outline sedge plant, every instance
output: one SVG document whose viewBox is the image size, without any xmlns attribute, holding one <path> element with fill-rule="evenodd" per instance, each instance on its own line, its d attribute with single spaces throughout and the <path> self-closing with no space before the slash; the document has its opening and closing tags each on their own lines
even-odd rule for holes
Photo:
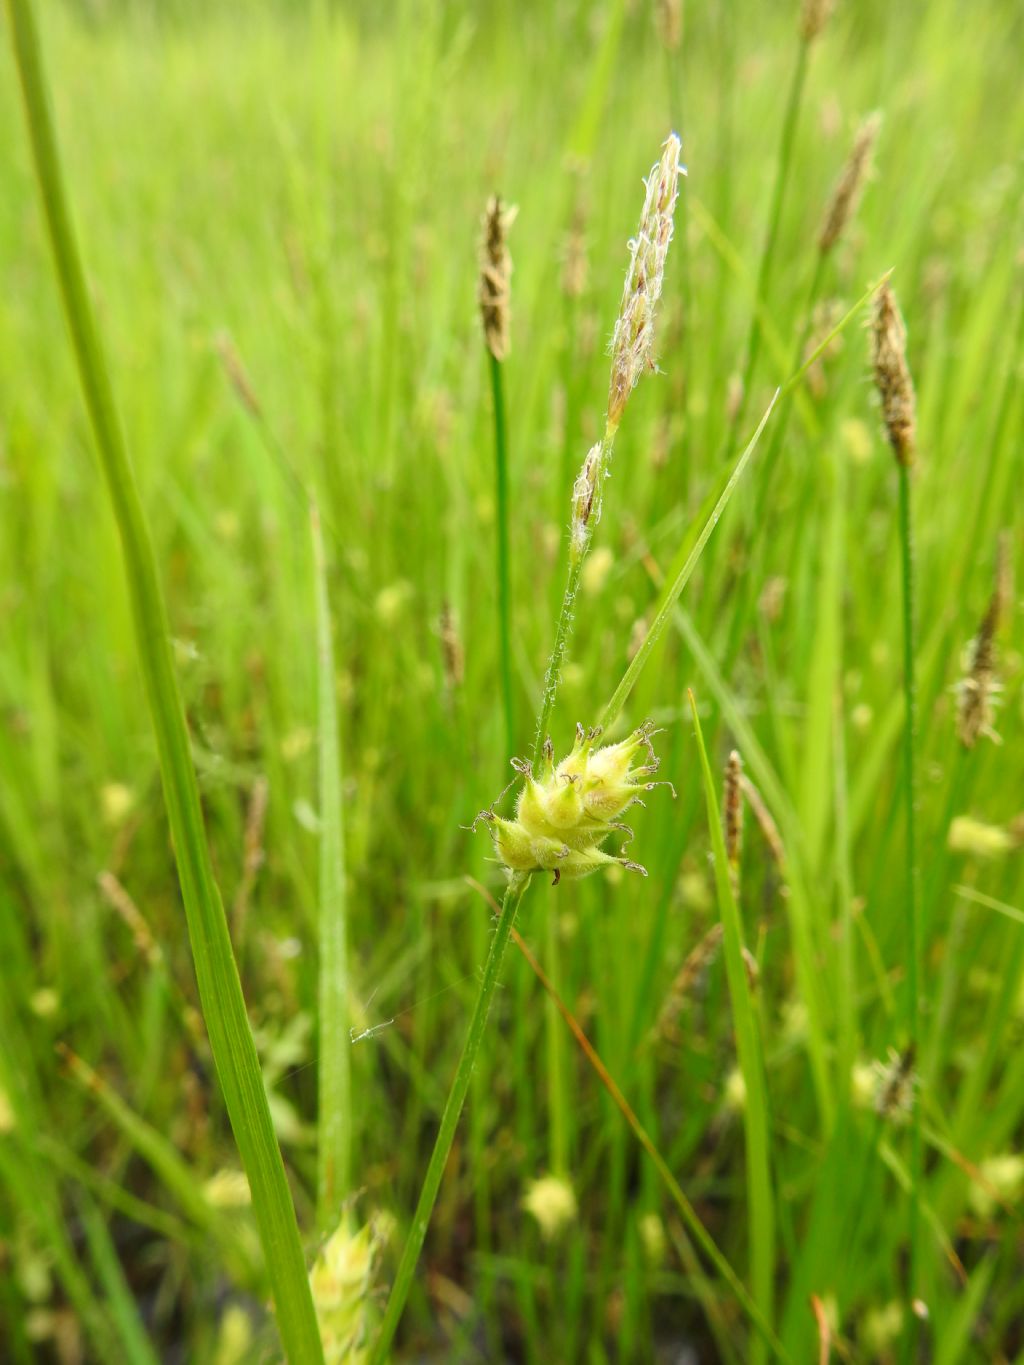
<svg viewBox="0 0 1024 1365">
<path fill-rule="evenodd" d="M 915 391 L 906 357 L 906 330 L 891 284 L 886 282 L 876 297 L 871 326 L 872 362 L 886 433 L 897 463 L 899 495 L 899 534 L 902 600 L 902 632 L 904 715 L 903 726 L 903 787 L 905 826 L 905 938 L 906 984 L 904 1066 L 912 1073 L 920 1049 L 921 1023 L 919 930 L 918 919 L 918 871 L 916 847 L 916 736 L 917 702 L 915 658 L 914 560 L 911 497 L 911 474 L 917 447 Z M 910 1213 L 909 1234 L 909 1300 L 903 1359 L 914 1359 L 919 1328 L 918 1299 L 921 1265 L 922 1181 L 923 1170 L 920 1104 L 911 1090 L 911 1154 L 909 1172 Z"/>
<path fill-rule="evenodd" d="M 546 736 L 571 631 L 583 565 L 601 512 L 601 501 L 616 434 L 629 396 L 651 361 L 655 314 L 671 239 L 680 173 L 680 140 L 672 133 L 646 183 L 646 196 L 612 340 L 612 363 L 604 436 L 588 453 L 572 490 L 567 579 L 539 709 L 531 762 L 520 767 L 523 775 L 539 773 L 545 761 L 550 769 L 547 795 L 552 796 L 556 785 L 564 788 L 573 807 L 561 828 L 575 830 L 577 847 L 514 822 L 490 818 L 498 852 L 508 870 L 508 881 L 463 1048 L 384 1315 L 373 1359 L 385 1359 L 406 1301 L 479 1050 L 519 904 L 534 872 L 547 868 L 558 875 L 581 876 L 607 863 L 632 861 L 603 853 L 599 847 L 648 775 L 633 769 L 632 758 L 650 742 L 646 733 L 634 743 L 594 749 L 595 732 L 583 731 L 566 763 L 572 768 L 556 775 Z M 583 808 L 584 785 L 595 778 L 590 808 Z M 601 784 L 616 790 L 601 808 Z M 550 820 L 550 811 L 537 812 L 538 821 Z"/>
</svg>

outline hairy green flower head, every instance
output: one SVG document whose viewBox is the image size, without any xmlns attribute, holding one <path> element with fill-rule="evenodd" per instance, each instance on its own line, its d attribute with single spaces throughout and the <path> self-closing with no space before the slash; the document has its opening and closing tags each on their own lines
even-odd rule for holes
<svg viewBox="0 0 1024 1365">
<path fill-rule="evenodd" d="M 642 802 L 639 794 L 661 784 L 651 780 L 659 765 L 651 741 L 653 727 L 646 723 L 627 739 L 613 745 L 597 746 L 600 730 L 577 726 L 576 742 L 568 755 L 556 766 L 550 740 L 546 743 L 539 775 L 524 760 L 513 760 L 523 780 L 514 819 L 505 819 L 488 810 L 480 815 L 489 825 L 496 852 L 503 865 L 512 872 L 553 871 L 555 881 L 579 879 L 603 867 L 617 865 L 646 875 L 645 869 L 627 857 L 604 852 L 600 846 L 613 832 L 627 835 L 627 844 L 633 833 L 620 819 L 629 806 Z"/>
</svg>

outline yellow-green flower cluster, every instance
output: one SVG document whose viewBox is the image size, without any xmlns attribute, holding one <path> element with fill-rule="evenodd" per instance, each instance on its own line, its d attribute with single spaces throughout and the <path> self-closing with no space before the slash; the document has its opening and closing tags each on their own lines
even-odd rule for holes
<svg viewBox="0 0 1024 1365">
<path fill-rule="evenodd" d="M 354 1232 L 345 1219 L 324 1245 L 310 1273 L 310 1285 L 320 1328 L 326 1365 L 356 1365 L 367 1360 L 368 1320 L 371 1287 L 377 1244 L 374 1226 L 371 1222 Z"/>
<path fill-rule="evenodd" d="M 556 765 L 550 739 L 545 746 L 541 774 L 535 775 L 527 762 L 514 761 L 525 782 L 517 799 L 515 818 L 510 821 L 487 810 L 480 815 L 488 824 L 499 860 L 513 873 L 553 871 L 555 884 L 563 878 L 575 881 L 601 868 L 616 865 L 646 875 L 645 869 L 632 860 L 606 852 L 600 847 L 614 832 L 633 834 L 620 818 L 633 803 L 643 804 L 639 794 L 661 784 L 650 781 L 659 764 L 651 743 L 652 725 L 646 724 L 617 744 L 595 746 L 601 732 L 578 725 L 575 745 L 567 757 Z"/>
</svg>

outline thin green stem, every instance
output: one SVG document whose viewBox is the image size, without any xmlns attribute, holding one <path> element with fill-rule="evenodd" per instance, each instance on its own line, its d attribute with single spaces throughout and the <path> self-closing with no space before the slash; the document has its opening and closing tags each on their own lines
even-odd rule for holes
<svg viewBox="0 0 1024 1365">
<path fill-rule="evenodd" d="M 393 1340 L 410 1288 L 481 1043 L 518 907 L 530 879 L 528 875 L 516 874 L 510 879 L 485 965 L 465 1042 L 445 1106 L 435 1143 L 371 1359 L 374 1365 L 381 1365 Z M 569 572 L 544 685 L 533 753 L 535 767 L 539 762 L 559 683 L 560 671 L 571 633 L 573 610 L 586 552 L 570 556 Z M 606 433 L 602 455 L 610 453 L 614 432 Z"/>
<path fill-rule="evenodd" d="M 372 1355 L 373 1365 L 380 1365 L 386 1358 L 408 1295 L 457 1126 L 483 1036 L 517 910 L 530 878 L 521 875 L 510 880 L 505 892 L 462 1052 L 445 1106 L 435 1144 Z"/>
<path fill-rule="evenodd" d="M 723 930 L 723 946 L 740 1071 L 745 1084 L 744 1121 L 753 1296 L 769 1327 L 773 1320 L 775 1253 L 775 1219 L 769 1155 L 770 1147 L 766 1086 L 757 1021 L 743 958 L 743 932 L 739 911 L 732 889 L 716 793 L 693 692 L 689 695 L 703 777 L 712 846 L 717 895 Z M 764 1342 L 758 1337 L 751 1344 L 750 1361 L 764 1361 Z"/>
<path fill-rule="evenodd" d="M 532 757 L 535 768 L 540 761 L 560 679 L 560 672 L 572 630 L 574 606 L 579 587 L 584 559 L 582 558 L 570 566 L 558 620 L 554 644 L 545 676 L 542 700 L 535 735 Z"/>
<path fill-rule="evenodd" d="M 915 760 L 916 738 L 916 681 L 914 651 L 914 579 L 910 471 L 907 464 L 899 462 L 899 523 L 902 581 L 904 723 L 903 734 L 905 819 L 906 828 L 905 861 L 906 888 L 905 903 L 907 992 L 906 997 L 906 1028 L 908 1044 L 916 1066 L 920 1040 L 919 953 L 917 913 L 918 881 L 916 846 L 916 781 Z M 919 1289 L 922 1159 L 920 1104 L 915 1098 L 911 1116 L 909 1297 L 911 1301 L 904 1344 L 904 1359 L 909 1362 L 915 1357 L 920 1319 L 912 1307 Z"/>
<path fill-rule="evenodd" d="M 344 864 L 344 819 L 336 684 L 324 545 L 316 503 L 311 505 L 311 531 L 314 561 L 318 668 L 319 794 L 320 820 L 319 861 L 319 1054 L 318 1133 L 318 1223 L 322 1232 L 333 1231 L 351 1187 L 351 1059 L 346 896 Z"/>
<path fill-rule="evenodd" d="M 516 736 L 511 643 L 511 609 L 507 449 L 507 428 L 502 363 L 488 350 L 494 421 L 497 547 L 498 621 L 501 677 L 506 738 L 506 758 L 515 754 Z"/>
<path fill-rule="evenodd" d="M 106 361 L 89 298 L 63 178 L 43 70 L 39 37 L 30 0 L 7 0 L 10 28 L 23 94 L 37 180 L 46 215 L 66 319 L 71 334 L 79 375 L 121 540 L 139 659 L 158 748 L 161 776 L 202 1007 L 227 1110 L 252 1191 L 252 1201 L 276 1306 L 283 1347 L 289 1360 L 305 1365 L 323 1358 L 295 1213 L 271 1118 L 220 894 L 214 879 L 185 716 L 174 667 L 169 624 L 149 532 L 119 420 Z"/>
</svg>

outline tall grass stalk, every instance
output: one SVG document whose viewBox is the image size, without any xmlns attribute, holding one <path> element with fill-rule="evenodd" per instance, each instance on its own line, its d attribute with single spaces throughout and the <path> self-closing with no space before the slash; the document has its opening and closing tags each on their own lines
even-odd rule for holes
<svg viewBox="0 0 1024 1365">
<path fill-rule="evenodd" d="M 695 698 L 691 690 L 689 698 L 702 770 L 711 836 L 717 897 L 723 928 L 723 944 L 740 1071 L 745 1084 L 744 1125 L 746 1141 L 747 1196 L 749 1203 L 750 1255 L 754 1299 L 769 1325 L 774 1318 L 775 1218 L 769 1156 L 770 1146 L 766 1084 L 756 1016 L 744 963 L 742 925 L 729 873 L 729 866 L 715 786 L 699 720 Z M 759 1338 L 751 1343 L 750 1361 L 764 1361 L 764 1342 Z"/>
<path fill-rule="evenodd" d="M 906 832 L 905 853 L 905 880 L 906 969 L 907 975 L 906 1018 L 907 1043 L 916 1064 L 919 1056 L 921 1026 L 919 984 L 918 873 L 916 847 L 916 712 L 917 708 L 914 642 L 914 582 L 910 466 L 901 460 L 898 465 L 899 489 L 899 526 L 902 587 L 903 679 L 905 710 L 903 733 L 904 790 Z M 920 1100 L 915 1096 L 911 1113 L 910 1220 L 909 1310 L 903 1360 L 909 1362 L 915 1357 L 920 1321 L 914 1305 L 919 1289 L 921 1264 L 921 1209 L 923 1165 Z"/>
<path fill-rule="evenodd" d="M 920 1064 L 920 980 L 918 906 L 918 875 L 916 851 L 916 706 L 914 572 L 911 499 L 911 470 L 916 457 L 916 395 L 906 356 L 907 332 L 892 287 L 887 283 L 877 295 L 871 327 L 872 362 L 886 433 L 897 464 L 899 495 L 898 529 L 902 590 L 903 698 L 903 787 L 905 807 L 905 890 L 904 903 L 906 991 L 905 1031 L 907 1064 L 912 1068 Z M 916 1311 L 920 1282 L 920 1235 L 922 1208 L 922 1161 L 920 1099 L 911 1093 L 911 1157 L 908 1176 L 910 1210 L 909 1237 L 908 1311 L 903 1339 L 903 1360 L 910 1362 L 916 1353 L 920 1320 Z"/>
<path fill-rule="evenodd" d="M 351 1057 L 346 895 L 344 857 L 344 817 L 336 683 L 324 544 L 317 504 L 313 502 L 310 511 L 315 587 L 317 634 L 319 804 L 319 1031 L 318 1068 L 318 1224 L 324 1234 L 333 1231 L 351 1186 Z"/>
<path fill-rule="evenodd" d="M 64 183 L 43 69 L 39 36 L 30 0 L 7 0 L 10 29 L 22 89 L 37 181 L 45 210 L 66 320 L 71 334 L 79 375 L 121 540 L 138 653 L 158 748 L 161 776 L 203 1012 L 228 1113 L 247 1174 L 285 1353 L 292 1362 L 321 1362 L 322 1351 L 293 1204 L 271 1118 L 219 891 L 214 879 L 183 706 L 174 669 L 169 625 L 149 532 L 121 428 L 103 348 L 92 311 Z"/>
</svg>

